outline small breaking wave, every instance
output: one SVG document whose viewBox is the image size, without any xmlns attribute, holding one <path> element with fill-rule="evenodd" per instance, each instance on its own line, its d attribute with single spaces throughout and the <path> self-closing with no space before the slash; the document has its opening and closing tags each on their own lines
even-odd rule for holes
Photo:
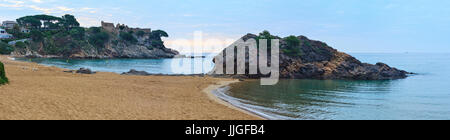
<svg viewBox="0 0 450 140">
<path fill-rule="evenodd" d="M 236 107 L 249 112 L 256 115 L 269 120 L 291 120 L 296 118 L 294 118 L 278 115 L 270 112 L 274 112 L 278 111 L 274 109 L 256 105 L 250 101 L 233 97 L 228 95 L 227 93 L 228 93 L 231 87 L 227 86 L 213 90 L 212 92 L 215 96 L 224 101 Z"/>
</svg>

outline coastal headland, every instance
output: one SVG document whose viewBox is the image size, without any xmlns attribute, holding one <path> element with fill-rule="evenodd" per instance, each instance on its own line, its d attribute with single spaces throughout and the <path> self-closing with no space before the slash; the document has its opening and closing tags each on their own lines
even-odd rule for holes
<svg viewBox="0 0 450 140">
<path fill-rule="evenodd" d="M 9 59 L 8 56 L 0 55 L 0 61 L 4 63 L 7 76 L 9 79 L 9 84 L 0 86 L 0 119 L 49 120 L 125 120 L 243 120 L 258 120 L 262 118 L 257 117 L 223 104 L 212 98 L 206 93 L 212 86 L 233 81 L 232 79 L 194 76 L 131 76 L 105 72 L 100 72 L 92 75 L 80 74 L 66 73 L 64 69 L 40 65 L 35 63 L 14 61 Z"/>
</svg>

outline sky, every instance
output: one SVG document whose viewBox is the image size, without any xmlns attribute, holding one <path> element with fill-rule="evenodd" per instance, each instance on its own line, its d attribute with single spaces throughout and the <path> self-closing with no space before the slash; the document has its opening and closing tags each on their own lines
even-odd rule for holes
<svg viewBox="0 0 450 140">
<path fill-rule="evenodd" d="M 316 0 L 163 0 L 110 0 L 106 1 L 94 0 L 0 0 L 0 21 L 13 20 L 26 15 L 47 14 L 57 16 L 68 14 L 74 15 L 84 27 L 99 26 L 101 21 L 126 24 L 132 27 L 139 27 L 165 30 L 171 36 L 165 39 L 166 46 L 185 52 L 189 52 L 188 46 L 196 46 L 194 34 L 201 32 L 204 50 L 213 52 L 220 50 L 217 46 L 225 46 L 247 33 L 257 34 L 264 30 L 268 30 L 273 34 L 282 37 L 293 35 L 304 35 L 311 39 L 323 41 L 340 51 L 354 53 L 358 52 L 373 53 L 437 52 L 450 52 L 450 1 L 446 0 Z"/>
</svg>

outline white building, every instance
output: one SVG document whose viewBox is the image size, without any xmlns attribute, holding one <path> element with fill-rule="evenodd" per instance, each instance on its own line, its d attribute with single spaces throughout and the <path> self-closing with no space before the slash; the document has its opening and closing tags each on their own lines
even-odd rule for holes
<svg viewBox="0 0 450 140">
<path fill-rule="evenodd" d="M 7 33 L 5 29 L 0 29 L 0 39 L 8 39 L 14 37 L 12 35 Z"/>
<path fill-rule="evenodd" d="M 9 29 L 13 29 L 15 25 L 19 24 L 18 23 L 14 21 L 3 21 L 2 26 L 4 27 L 2 28 Z"/>
</svg>

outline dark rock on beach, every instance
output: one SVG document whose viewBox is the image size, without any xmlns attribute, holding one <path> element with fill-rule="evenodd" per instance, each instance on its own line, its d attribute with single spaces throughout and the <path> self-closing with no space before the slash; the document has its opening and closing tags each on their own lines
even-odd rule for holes
<svg viewBox="0 0 450 140">
<path fill-rule="evenodd" d="M 132 69 L 128 72 L 125 72 L 121 74 L 124 75 L 135 75 L 142 76 L 146 76 L 153 75 L 149 73 L 144 71 L 139 71 Z"/>
<path fill-rule="evenodd" d="M 352 56 L 329 47 L 326 43 L 309 39 L 304 36 L 293 36 L 282 38 L 276 36 L 268 35 L 273 39 L 280 39 L 280 54 L 279 58 L 280 62 L 280 78 L 289 79 L 337 79 L 360 80 L 385 80 L 406 78 L 411 73 L 391 67 L 383 63 L 371 64 L 363 63 Z M 263 75 L 249 75 L 248 71 L 249 62 L 247 53 L 246 62 L 246 75 L 239 75 L 240 78 L 244 77 L 247 78 L 254 78 L 267 77 Z M 252 38 L 258 40 L 258 38 L 263 38 L 261 33 L 260 35 L 248 34 L 240 38 L 245 41 Z M 219 76 L 236 77 L 236 74 L 220 75 L 215 74 L 215 69 L 210 73 L 215 76 Z M 224 59 L 227 57 L 224 49 Z M 268 61 L 270 65 L 270 55 Z M 224 69 L 227 67 L 224 63 Z"/>
<path fill-rule="evenodd" d="M 95 74 L 96 72 L 89 70 L 91 69 L 84 68 L 80 68 L 80 69 L 76 71 L 76 73 L 85 74 Z"/>
</svg>

